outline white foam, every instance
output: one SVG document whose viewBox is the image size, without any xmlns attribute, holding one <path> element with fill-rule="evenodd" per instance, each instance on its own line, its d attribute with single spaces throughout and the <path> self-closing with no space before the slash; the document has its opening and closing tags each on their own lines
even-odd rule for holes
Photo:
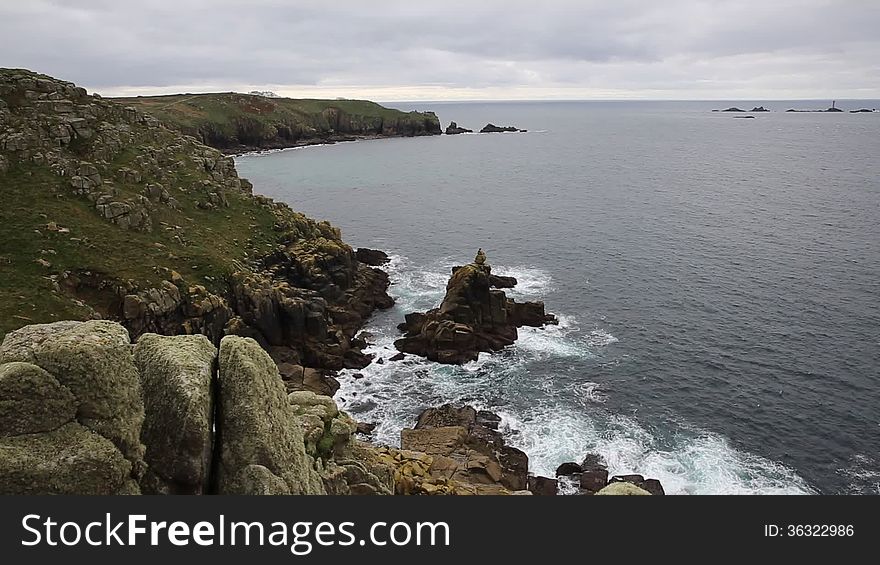
<svg viewBox="0 0 880 565">
<path fill-rule="evenodd" d="M 427 266 L 413 265 L 407 258 L 393 255 L 387 268 L 394 283 L 390 290 L 398 302 L 395 307 L 374 317 L 366 329 L 375 336 L 366 351 L 387 360 L 359 371 L 342 371 L 337 399 L 342 409 L 351 411 L 356 419 L 377 423 L 373 438 L 379 443 L 399 445 L 400 429 L 412 426 L 418 413 L 425 408 L 449 402 L 470 404 L 479 409 L 492 410 L 502 418 L 500 429 L 511 444 L 527 452 L 532 473 L 552 477 L 558 465 L 569 460 L 578 462 L 588 453 L 598 453 L 607 460 L 611 474 L 637 473 L 660 480 L 669 494 L 800 494 L 814 492 L 795 472 L 777 463 L 736 449 L 720 436 L 670 421 L 661 433 L 649 431 L 637 419 L 608 413 L 605 402 L 615 392 L 587 377 L 573 380 L 571 373 L 553 374 L 552 365 L 562 360 L 606 355 L 598 350 L 618 341 L 614 336 L 598 326 L 584 335 L 573 316 L 559 315 L 559 326 L 520 329 L 518 343 L 496 354 L 481 354 L 478 359 L 461 367 L 437 364 L 412 355 L 399 362 L 386 361 L 397 352 L 392 342 L 400 336 L 396 326 L 407 312 L 434 307 L 442 298 L 453 258 L 446 258 Z M 553 285 L 550 274 L 532 267 L 498 268 L 496 272 L 518 277 L 526 296 L 541 296 Z M 359 372 L 366 377 L 357 381 L 350 375 Z M 543 366 L 540 372 L 530 370 L 536 362 Z"/>
<path fill-rule="evenodd" d="M 504 290 L 508 295 L 514 298 L 519 297 L 533 297 L 542 298 L 554 289 L 552 276 L 547 271 L 531 266 L 502 266 L 498 267 L 493 267 L 493 273 L 502 276 L 514 276 L 517 280 L 517 284 L 514 288 Z"/>
<path fill-rule="evenodd" d="M 611 334 L 600 328 L 598 328 L 591 330 L 587 338 L 587 342 L 590 346 L 597 347 L 602 347 L 618 342 L 617 338 Z"/>
<path fill-rule="evenodd" d="M 880 494 L 880 463 L 871 457 L 864 454 L 856 454 L 849 462 L 848 466 L 837 470 L 837 472 L 848 480 L 847 492 L 850 494 Z"/>
</svg>

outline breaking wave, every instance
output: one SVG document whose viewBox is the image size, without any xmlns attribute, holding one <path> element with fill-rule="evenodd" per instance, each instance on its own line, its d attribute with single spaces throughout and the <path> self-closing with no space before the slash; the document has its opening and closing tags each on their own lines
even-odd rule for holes
<svg viewBox="0 0 880 565">
<path fill-rule="evenodd" d="M 559 463 L 581 460 L 586 453 L 602 454 L 612 474 L 637 473 L 659 479 L 669 494 L 809 494 L 815 491 L 790 468 L 737 449 L 721 435 L 688 427 L 687 423 L 667 422 L 663 429 L 650 429 L 633 417 L 611 413 L 605 403 L 615 393 L 607 384 L 594 382 L 576 364 L 599 356 L 613 365 L 614 345 L 619 339 L 599 326 L 603 320 L 584 320 L 585 331 L 574 317 L 561 313 L 558 326 L 520 329 L 517 344 L 495 354 L 481 354 L 477 360 L 460 367 L 437 364 L 409 354 L 403 361 L 387 361 L 397 352 L 392 342 L 400 335 L 396 327 L 405 313 L 434 307 L 442 299 L 452 260 L 447 257 L 429 265 L 415 265 L 405 257 L 393 256 L 387 268 L 393 282 L 390 292 L 398 302 L 391 310 L 377 314 L 365 329 L 371 336 L 367 352 L 375 354 L 377 360 L 365 369 L 343 371 L 340 375 L 341 388 L 336 397 L 342 407 L 359 420 L 377 423 L 373 441 L 398 446 L 401 428 L 413 426 L 420 410 L 448 402 L 463 403 L 494 411 L 502 418 L 501 429 L 510 444 L 522 449 L 529 455 L 531 472 L 552 477 Z M 530 265 L 494 268 L 496 273 L 516 277 L 520 283 L 509 295 L 520 298 L 541 298 L 554 287 L 551 274 Z"/>
</svg>

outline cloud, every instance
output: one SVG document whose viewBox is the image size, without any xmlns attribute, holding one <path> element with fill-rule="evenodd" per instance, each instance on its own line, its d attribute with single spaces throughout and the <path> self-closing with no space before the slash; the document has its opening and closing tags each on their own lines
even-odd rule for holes
<svg viewBox="0 0 880 565">
<path fill-rule="evenodd" d="M 371 97 L 385 100 L 465 98 L 705 98 L 880 97 L 880 3 L 873 0 L 686 0 L 544 1 L 498 0 L 425 2 L 392 0 L 318 2 L 314 1 L 146 0 L 139 2 L 96 0 L 0 0 L 0 34 L 4 39 L 0 65 L 25 67 L 70 80 L 105 94 L 189 91 L 271 89 L 290 95 Z"/>
</svg>

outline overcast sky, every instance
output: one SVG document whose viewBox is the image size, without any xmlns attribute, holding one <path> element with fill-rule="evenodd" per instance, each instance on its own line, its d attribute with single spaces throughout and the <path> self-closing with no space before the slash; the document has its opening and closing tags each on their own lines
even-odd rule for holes
<svg viewBox="0 0 880 565">
<path fill-rule="evenodd" d="M 271 90 L 287 96 L 358 97 L 385 100 L 502 99 L 703 99 L 880 98 L 880 0 L 436 0 L 428 3 L 420 0 L 247 0 L 0 0 L 0 66 L 24 67 L 72 81 L 105 95 L 183 92 Z"/>
</svg>

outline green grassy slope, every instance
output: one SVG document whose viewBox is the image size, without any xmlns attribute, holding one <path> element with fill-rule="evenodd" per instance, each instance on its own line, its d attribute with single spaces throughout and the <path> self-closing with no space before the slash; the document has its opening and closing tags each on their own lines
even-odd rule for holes
<svg viewBox="0 0 880 565">
<path fill-rule="evenodd" d="M 433 113 L 407 112 L 386 108 L 371 101 L 270 98 L 256 95 L 230 93 L 186 94 L 146 97 L 118 98 L 113 100 L 153 115 L 164 123 L 196 137 L 206 144 L 225 150 L 286 147 L 299 144 L 333 140 L 353 136 L 403 136 L 436 135 L 441 133 L 439 120 Z"/>
</svg>

